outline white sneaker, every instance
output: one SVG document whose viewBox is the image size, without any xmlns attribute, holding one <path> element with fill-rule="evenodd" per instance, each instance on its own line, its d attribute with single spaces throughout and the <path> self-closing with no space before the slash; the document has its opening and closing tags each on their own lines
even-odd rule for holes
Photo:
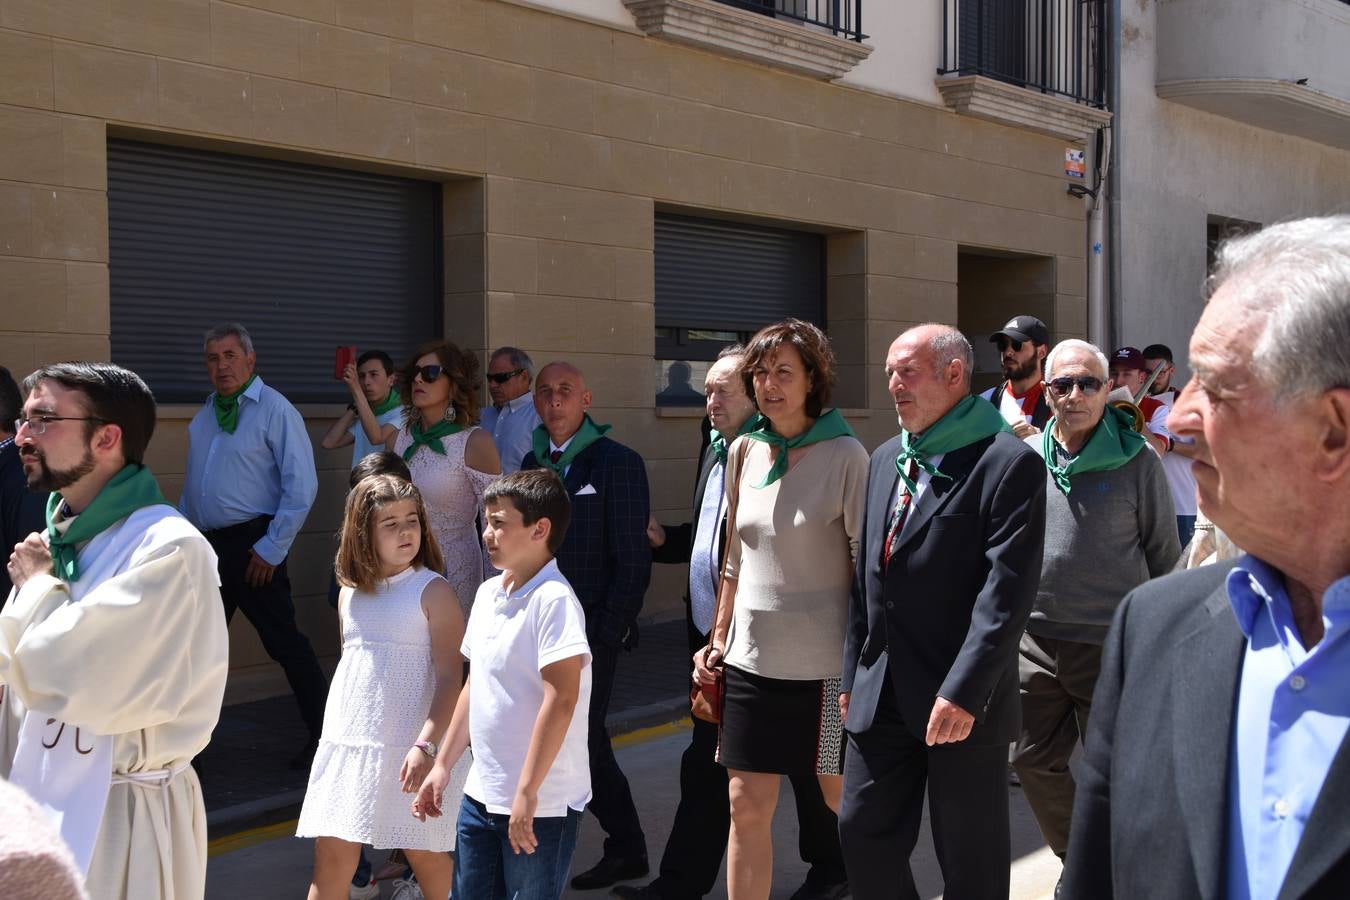
<svg viewBox="0 0 1350 900">
<path fill-rule="evenodd" d="M 349 900 L 379 900 L 380 894 L 380 890 L 378 885 L 373 879 L 364 886 L 350 885 L 349 890 Z"/>
<path fill-rule="evenodd" d="M 390 896 L 390 900 L 424 900 L 424 896 L 415 880 L 410 878 L 397 878 L 392 881 L 393 890 Z"/>
</svg>

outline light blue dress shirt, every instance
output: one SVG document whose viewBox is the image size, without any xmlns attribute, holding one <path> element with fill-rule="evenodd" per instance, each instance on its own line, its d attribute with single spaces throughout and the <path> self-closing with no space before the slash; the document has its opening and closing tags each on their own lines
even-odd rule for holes
<svg viewBox="0 0 1350 900">
<path fill-rule="evenodd" d="M 1350 576 L 1334 582 L 1322 598 L 1325 635 L 1312 649 L 1304 648 L 1280 572 L 1251 556 L 1244 556 L 1227 577 L 1227 591 L 1239 625 L 1247 637 L 1234 722 L 1228 789 L 1227 896 L 1230 900 L 1273 900 L 1279 892 L 1331 764 L 1350 724 Z"/>
<path fill-rule="evenodd" d="M 317 478 L 312 447 L 301 414 L 278 392 L 268 387 L 257 377 L 240 398 L 238 426 L 233 434 L 224 433 L 217 424 L 211 395 L 189 425 L 189 447 L 186 479 L 179 509 L 199 529 L 205 531 L 239 524 L 264 515 L 274 516 L 265 535 L 252 548 L 270 565 L 278 565 L 287 556 L 317 494 Z"/>
<path fill-rule="evenodd" d="M 533 403 L 533 395 L 528 392 L 508 402 L 500 410 L 491 404 L 481 412 L 480 425 L 492 434 L 500 457 L 503 475 L 519 471 L 524 456 L 532 450 L 533 432 L 541 421 Z"/>
</svg>

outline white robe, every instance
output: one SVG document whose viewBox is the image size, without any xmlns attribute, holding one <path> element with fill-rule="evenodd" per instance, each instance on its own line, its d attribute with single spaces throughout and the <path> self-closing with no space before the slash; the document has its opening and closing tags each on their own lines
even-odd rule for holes
<svg viewBox="0 0 1350 900">
<path fill-rule="evenodd" d="M 114 776 L 87 881 L 93 900 L 195 900 L 204 896 L 207 853 L 207 825 L 200 784 L 188 762 L 205 748 L 219 716 L 228 670 L 228 640 L 214 552 L 203 536 L 172 507 L 160 505 L 140 509 L 91 539 L 78 553 L 79 580 L 69 585 L 49 574 L 30 578 L 0 613 L 0 682 L 5 684 L 5 706 L 13 703 L 112 739 Z M 118 774 L 177 771 L 167 785 L 118 782 Z M 16 724 L 12 711 L 5 710 L 10 727 Z"/>
</svg>

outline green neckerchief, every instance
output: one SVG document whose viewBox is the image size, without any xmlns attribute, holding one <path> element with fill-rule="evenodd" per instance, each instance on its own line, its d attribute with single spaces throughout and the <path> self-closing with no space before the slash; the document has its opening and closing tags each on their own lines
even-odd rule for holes
<svg viewBox="0 0 1350 900">
<path fill-rule="evenodd" d="M 66 501 L 58 491 L 50 494 L 47 505 L 47 527 L 54 574 L 67 583 L 76 582 L 80 576 L 77 560 L 78 547 L 140 508 L 161 504 L 168 505 L 154 477 L 144 465 L 126 464 L 101 490 L 85 510 L 78 514 L 64 533 L 55 526 L 54 517 Z"/>
<path fill-rule="evenodd" d="M 917 484 L 906 473 L 906 463 L 911 460 L 932 478 L 952 479 L 929 461 L 929 457 L 948 453 L 965 447 L 1003 431 L 1011 432 L 1011 428 L 996 407 L 982 398 L 968 395 L 949 410 L 937 421 L 917 437 L 907 431 L 902 431 L 902 449 L 896 460 L 896 469 L 911 495 L 917 491 Z"/>
<path fill-rule="evenodd" d="M 387 397 L 380 403 L 372 408 L 374 415 L 378 417 L 401 406 L 402 402 L 401 396 L 397 389 L 392 387 Z"/>
<path fill-rule="evenodd" d="M 1132 418 L 1123 410 L 1108 406 L 1093 433 L 1078 453 L 1063 466 L 1057 465 L 1053 429 L 1056 420 L 1052 418 L 1045 426 L 1042 439 L 1042 452 L 1047 468 L 1061 492 L 1069 496 L 1072 476 L 1093 471 L 1112 471 L 1124 465 L 1146 446 L 1147 438 L 1132 429 Z"/>
<path fill-rule="evenodd" d="M 447 455 L 441 439 L 464 430 L 462 425 L 446 421 L 442 419 L 429 429 L 423 430 L 421 418 L 418 414 L 410 424 L 410 433 L 413 441 L 403 452 L 404 461 L 410 461 L 420 446 L 426 446 L 435 453 L 442 456 Z"/>
<path fill-rule="evenodd" d="M 764 488 L 782 478 L 788 472 L 788 451 L 838 437 L 855 435 L 836 407 L 818 417 L 807 431 L 792 439 L 788 439 L 773 431 L 770 420 L 761 416 L 756 430 L 746 432 L 744 436 L 748 439 L 767 443 L 777 449 L 777 455 L 768 473 L 756 488 Z"/>
<path fill-rule="evenodd" d="M 587 413 L 580 427 L 557 462 L 551 460 L 549 451 L 550 439 L 546 429 L 542 424 L 533 431 L 533 450 L 536 461 L 539 465 L 555 472 L 561 480 L 565 470 L 578 454 L 605 435 L 611 428 L 609 424 L 597 426 Z"/>
<path fill-rule="evenodd" d="M 716 429 L 711 429 L 710 434 L 710 445 L 718 460 L 725 465 L 729 444 L 725 437 Z M 738 437 L 761 428 L 765 420 L 759 413 L 754 413 L 738 428 L 736 436 Z"/>
<path fill-rule="evenodd" d="M 217 392 L 213 398 L 215 414 L 218 425 L 225 433 L 233 434 L 237 429 L 239 413 L 239 399 L 257 378 L 256 374 L 251 376 L 241 388 L 229 395 L 222 395 Z"/>
</svg>

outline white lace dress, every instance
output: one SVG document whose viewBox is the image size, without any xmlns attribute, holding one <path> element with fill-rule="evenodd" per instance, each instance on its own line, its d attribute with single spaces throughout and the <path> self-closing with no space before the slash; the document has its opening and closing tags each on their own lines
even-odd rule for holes
<svg viewBox="0 0 1350 900">
<path fill-rule="evenodd" d="M 373 593 L 354 591 L 342 614 L 343 648 L 341 658 L 329 690 L 321 739 L 315 756 L 296 834 L 302 837 L 330 836 L 385 849 L 444 851 L 454 849 L 457 812 L 470 761 L 468 753 L 455 766 L 445 794 L 445 816 L 420 823 L 410 813 L 413 795 L 402 793 L 399 772 L 403 762 L 425 723 L 435 688 L 429 628 L 421 603 L 423 589 L 440 575 L 425 569 L 411 568 L 381 584 Z"/>
<path fill-rule="evenodd" d="M 470 434 L 479 429 L 474 427 L 443 438 L 444 456 L 421 446 L 408 462 L 413 482 L 422 494 L 427 508 L 429 522 L 444 557 L 446 568 L 445 576 L 455 591 L 466 621 L 477 590 L 484 579 L 485 560 L 476 520 L 482 508 L 485 487 L 500 476 L 481 472 L 466 465 L 465 451 Z M 394 450 L 401 455 L 412 442 L 410 431 L 405 427 L 398 432 Z"/>
</svg>

